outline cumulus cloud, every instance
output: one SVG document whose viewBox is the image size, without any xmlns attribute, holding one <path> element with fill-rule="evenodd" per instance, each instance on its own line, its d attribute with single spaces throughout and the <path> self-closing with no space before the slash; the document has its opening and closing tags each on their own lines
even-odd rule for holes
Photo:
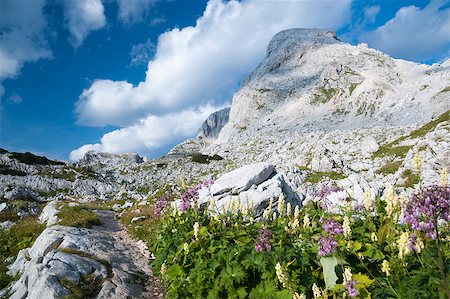
<svg viewBox="0 0 450 299">
<path fill-rule="evenodd" d="M 210 0 L 202 16 L 197 20 L 196 25 L 180 29 L 176 28 L 159 36 L 154 60 L 149 62 L 145 80 L 136 86 L 122 81 L 98 80 L 82 93 L 76 106 L 76 113 L 80 124 L 92 126 L 116 125 L 121 126 L 133 124 L 138 118 L 149 113 L 158 115 L 184 109 L 191 106 L 209 103 L 220 104 L 229 101 L 238 81 L 251 71 L 264 55 L 268 43 L 273 35 L 284 29 L 294 27 L 315 27 L 336 29 L 349 22 L 351 1 L 238 1 L 223 2 L 218 0 Z"/>
<path fill-rule="evenodd" d="M 34 61 L 45 58 L 51 58 L 51 52 L 44 34 L 47 24 L 43 12 L 45 1 L 41 0 L 28 1 L 24 0 L 2 0 L 0 3 L 1 19 L 0 26 L 0 82 L 7 78 L 13 78 L 17 76 L 24 63 Z"/>
<path fill-rule="evenodd" d="M 71 34 L 71 42 L 74 47 L 79 47 L 90 33 L 96 30 L 100 29 L 106 25 L 106 18 L 104 12 L 104 7 L 101 0 L 68 0 L 64 1 L 65 7 L 64 11 L 68 29 Z"/>
<path fill-rule="evenodd" d="M 78 124 L 93 126 L 115 125 L 123 128 L 104 135 L 100 143 L 86 145 L 71 153 L 71 158 L 76 159 L 88 150 L 115 152 L 134 151 L 145 151 L 151 152 L 157 147 L 164 148 L 180 137 L 187 138 L 193 136 L 201 123 L 214 109 L 199 109 L 194 107 L 222 107 L 228 104 L 238 84 L 257 64 L 264 57 L 266 48 L 271 38 L 279 31 L 295 27 L 339 29 L 350 21 L 351 13 L 351 0 L 333 1 L 233 1 L 210 0 L 202 16 L 197 20 L 195 25 L 183 28 L 175 28 L 159 36 L 154 57 L 148 64 L 145 80 L 136 85 L 125 81 L 97 80 L 81 94 L 75 106 Z"/>
<path fill-rule="evenodd" d="M 83 157 L 86 152 L 91 151 L 117 153 L 131 152 L 146 153 L 157 150 L 175 141 L 180 141 L 190 137 L 195 134 L 203 121 L 213 112 L 221 108 L 208 105 L 203 106 L 198 109 L 189 109 L 175 113 L 171 113 L 161 116 L 151 115 L 144 118 L 134 125 L 107 133 L 101 139 L 100 143 L 85 145 L 75 150 L 70 153 L 70 159 L 74 161 L 78 160 Z"/>
<path fill-rule="evenodd" d="M 124 23 L 129 23 L 129 24 L 137 22 L 142 20 L 151 7 L 157 0 L 132 0 L 134 1 L 126 0 L 117 0 L 119 10 L 118 15 L 118 19 Z"/>
<path fill-rule="evenodd" d="M 383 25 L 372 31 L 361 34 L 360 41 L 366 42 L 372 47 L 381 50 L 394 57 L 417 61 L 426 61 L 441 56 L 449 55 L 450 41 L 450 8 L 447 1 L 443 0 L 432 0 L 427 6 L 422 9 L 415 6 L 409 6 L 400 8 L 394 17 Z"/>
</svg>

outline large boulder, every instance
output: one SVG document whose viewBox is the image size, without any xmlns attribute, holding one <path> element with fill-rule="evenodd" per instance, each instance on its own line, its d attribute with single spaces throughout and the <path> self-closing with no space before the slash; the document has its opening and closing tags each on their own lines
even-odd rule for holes
<svg viewBox="0 0 450 299">
<path fill-rule="evenodd" d="M 213 196 L 220 195 L 226 193 L 237 195 L 241 192 L 248 190 L 252 185 L 257 185 L 263 182 L 269 178 L 269 177 L 275 170 L 274 166 L 270 164 L 266 163 L 257 163 L 255 164 L 247 165 L 225 174 L 218 178 L 215 182 L 211 187 L 210 191 Z"/>
<path fill-rule="evenodd" d="M 57 215 L 59 213 L 58 206 L 59 201 L 52 201 L 46 205 L 42 211 L 41 215 L 39 217 L 39 222 L 44 223 L 48 226 L 50 226 L 57 223 L 59 219 Z"/>
</svg>

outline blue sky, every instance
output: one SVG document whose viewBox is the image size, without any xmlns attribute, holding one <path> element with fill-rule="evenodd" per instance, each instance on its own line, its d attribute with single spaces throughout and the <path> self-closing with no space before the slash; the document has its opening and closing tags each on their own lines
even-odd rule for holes
<svg viewBox="0 0 450 299">
<path fill-rule="evenodd" d="M 195 135 L 197 129 L 209 113 L 228 105 L 241 80 L 252 70 L 263 57 L 268 41 L 279 30 L 294 27 L 315 27 L 336 30 L 340 39 L 354 44 L 364 42 L 395 57 L 429 64 L 442 61 L 449 57 L 450 27 L 450 7 L 445 1 L 260 1 L 180 0 L 176 1 L 152 0 L 0 0 L 0 147 L 15 151 L 29 151 L 60 159 L 77 159 L 87 150 L 115 152 L 135 152 L 151 157 L 162 155 L 175 144 Z"/>
</svg>

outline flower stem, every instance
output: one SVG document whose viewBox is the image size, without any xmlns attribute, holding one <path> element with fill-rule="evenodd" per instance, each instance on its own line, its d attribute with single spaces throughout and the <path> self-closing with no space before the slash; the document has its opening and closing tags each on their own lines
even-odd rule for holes
<svg viewBox="0 0 450 299">
<path fill-rule="evenodd" d="M 439 263 L 439 270 L 443 284 L 444 289 L 447 296 L 450 299 L 450 292 L 449 288 L 448 281 L 445 274 L 443 257 L 441 249 L 441 242 L 438 227 L 436 222 L 435 228 L 436 228 L 437 243 L 437 247 Z"/>
</svg>

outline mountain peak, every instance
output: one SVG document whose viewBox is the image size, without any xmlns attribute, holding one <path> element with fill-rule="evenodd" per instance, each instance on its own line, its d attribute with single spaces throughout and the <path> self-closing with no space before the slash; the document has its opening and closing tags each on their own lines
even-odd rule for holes
<svg viewBox="0 0 450 299">
<path fill-rule="evenodd" d="M 290 29 L 284 30 L 276 34 L 271 40 L 268 46 L 267 53 L 269 55 L 279 50 L 293 49 L 297 49 L 309 45 L 315 45 L 330 44 L 339 43 L 340 41 L 336 36 L 335 32 L 327 30 L 321 29 L 292 28 Z"/>
</svg>

